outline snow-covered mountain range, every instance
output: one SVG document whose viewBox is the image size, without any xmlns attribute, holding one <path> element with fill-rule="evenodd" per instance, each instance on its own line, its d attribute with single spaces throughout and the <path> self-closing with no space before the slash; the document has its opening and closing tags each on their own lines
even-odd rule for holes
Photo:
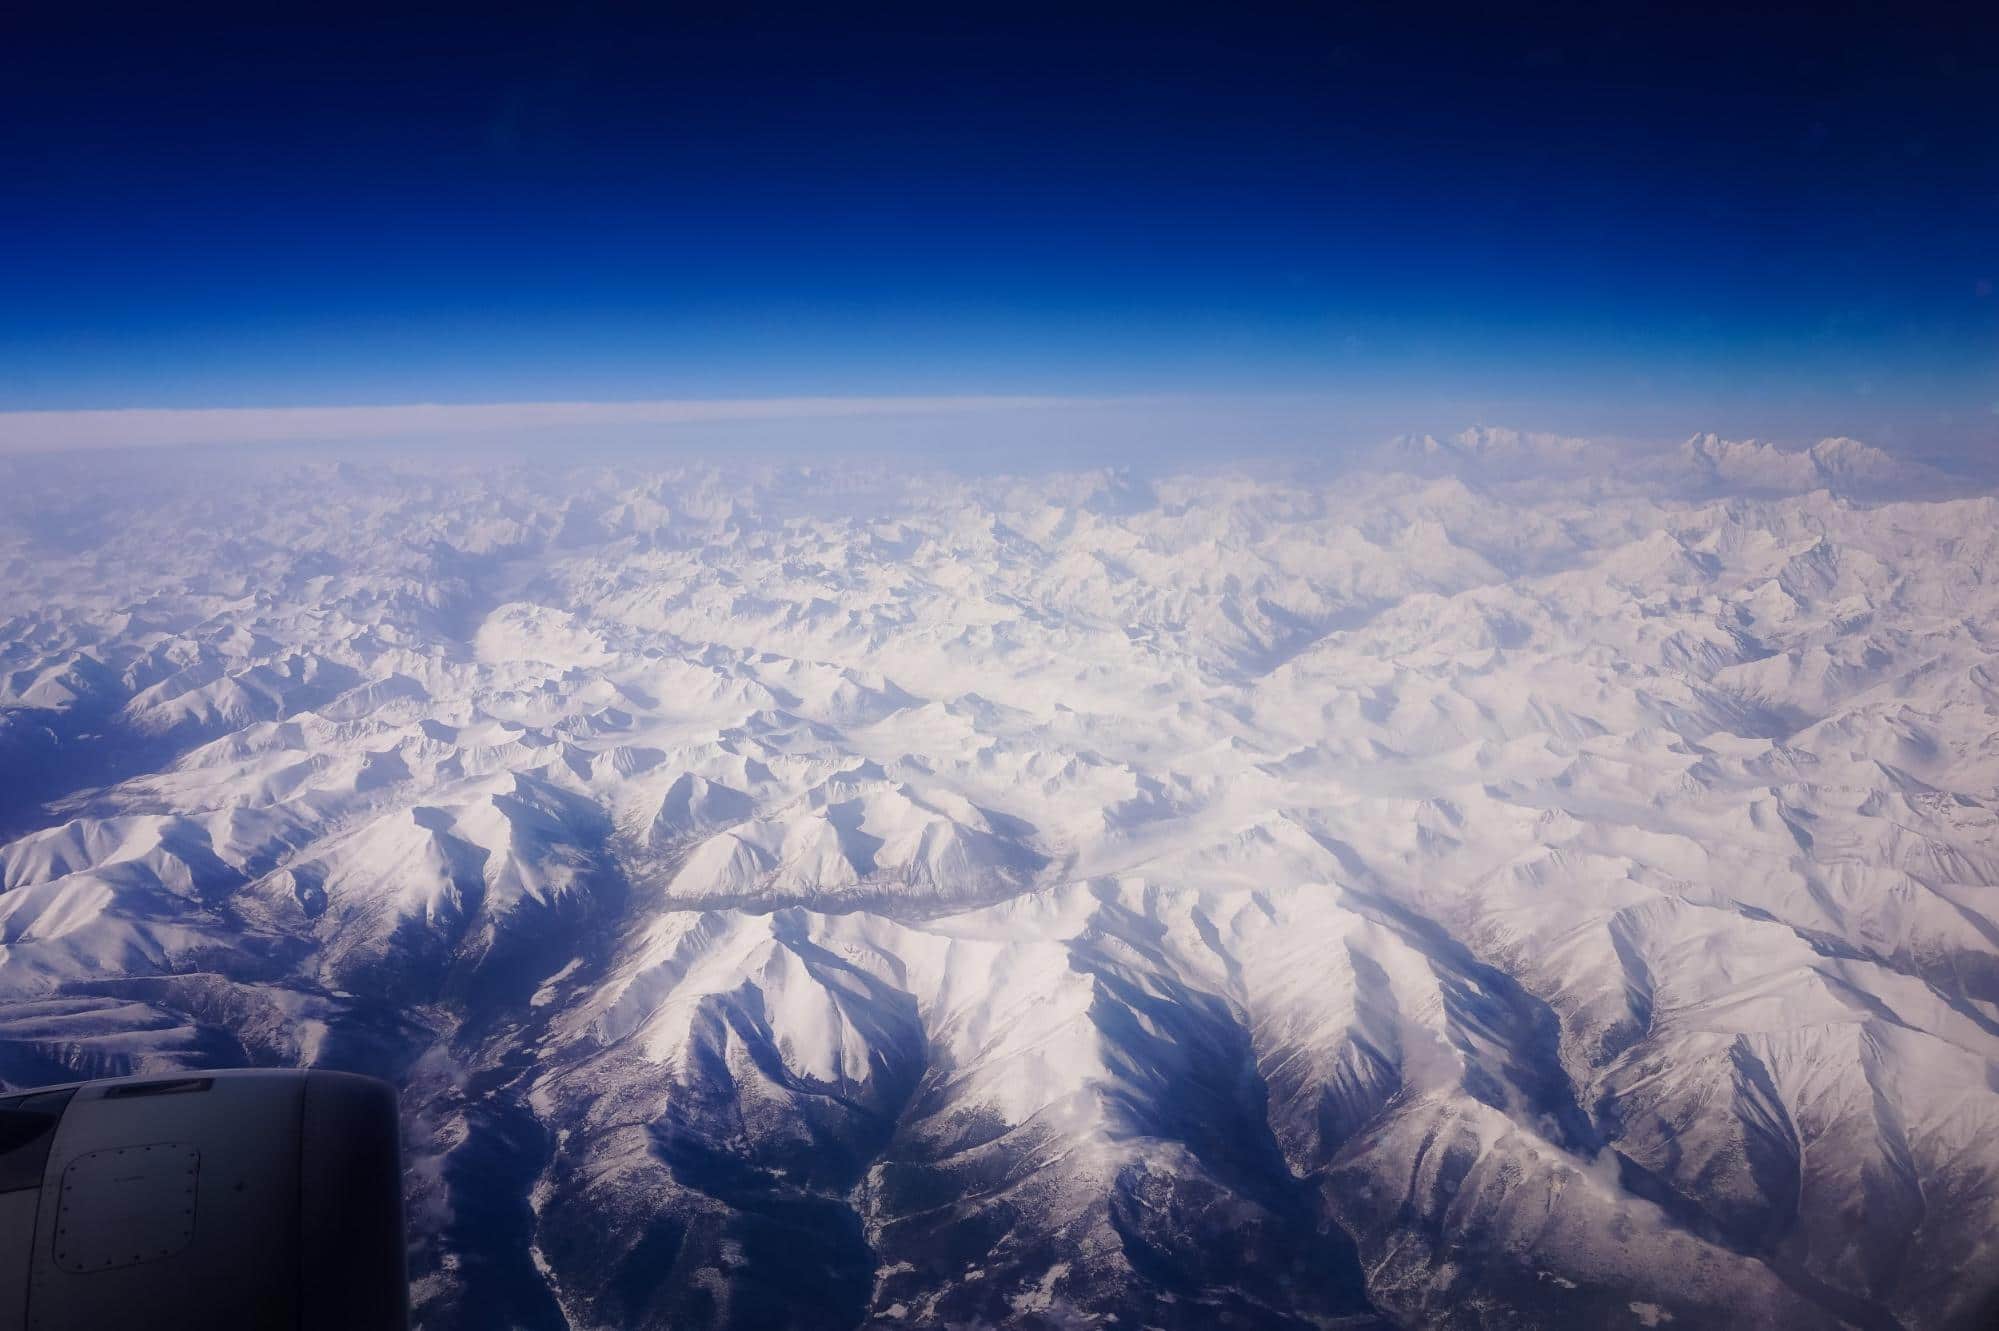
<svg viewBox="0 0 1999 1331">
<path fill-rule="evenodd" d="M 1999 1309 L 1999 500 L 1848 439 L 1799 451 L 1705 437 L 1660 453 L 1478 430 L 1408 441 L 1338 470 L 986 477 L 887 469 L 318 463 L 193 454 L 120 463 L 0 460 L 0 1067 L 6 1085 L 202 1065 L 321 1063 L 403 1083 L 418 1321 L 422 1327 L 1975 1327 Z"/>
</svg>

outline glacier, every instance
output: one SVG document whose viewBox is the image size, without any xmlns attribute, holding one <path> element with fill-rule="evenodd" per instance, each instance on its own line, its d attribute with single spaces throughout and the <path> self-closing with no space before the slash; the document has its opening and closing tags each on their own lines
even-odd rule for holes
<svg viewBox="0 0 1999 1331">
<path fill-rule="evenodd" d="M 0 459 L 0 1070 L 5 1086 L 201 1066 L 314 1064 L 377 1073 L 403 1086 L 416 1322 L 422 1327 L 1977 1327 L 1999 1318 L 1999 494 L 1849 439 L 1797 449 L 1704 436 L 1664 451 L 1484 428 L 1326 463 L 1008 475 L 889 465 L 422 460 L 224 452 Z"/>
</svg>

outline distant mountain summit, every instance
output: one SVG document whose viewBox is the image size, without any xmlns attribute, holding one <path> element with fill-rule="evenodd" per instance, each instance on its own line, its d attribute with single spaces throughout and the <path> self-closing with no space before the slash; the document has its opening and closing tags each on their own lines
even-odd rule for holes
<svg viewBox="0 0 1999 1331">
<path fill-rule="evenodd" d="M 1694 435 L 1676 450 L 1555 435 L 1479 427 L 1442 439 L 1429 435 L 1398 437 L 1375 458 L 1382 469 L 1433 477 L 1456 476 L 1496 484 L 1515 482 L 1580 485 L 1593 489 L 1689 498 L 1715 494 L 1768 495 L 1802 494 L 1821 489 L 1852 498 L 1879 500 L 1908 497 L 1947 497 L 1961 487 L 1934 469 L 1850 438 L 1828 438 L 1806 448 L 1790 448 L 1753 440 L 1731 441 L 1712 433 Z"/>
<path fill-rule="evenodd" d="M 1927 468 L 1898 459 L 1889 453 L 1850 438 L 1828 438 L 1804 450 L 1788 450 L 1755 441 L 1726 441 L 1713 434 L 1696 435 L 1682 447 L 1687 466 L 1697 475 L 1719 486 L 1790 493 L 1823 487 L 1840 493 L 1862 493 L 1904 488 L 1937 479 Z"/>
</svg>

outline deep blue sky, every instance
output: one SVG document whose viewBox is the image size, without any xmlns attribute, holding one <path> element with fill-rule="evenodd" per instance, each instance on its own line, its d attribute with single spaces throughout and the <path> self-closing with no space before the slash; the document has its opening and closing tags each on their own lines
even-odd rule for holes
<svg viewBox="0 0 1999 1331">
<path fill-rule="evenodd" d="M 1603 5 L 1516 22 L 1434 7 L 1016 7 L 987 20 L 953 8 L 540 6 L 308 21 L 275 6 L 254 19 L 28 4 L 0 17 L 0 409 L 914 393 L 1279 394 L 1550 428 L 1866 434 L 1927 449 L 1980 448 L 1999 424 L 1999 23 L 1914 9 L 1710 11 L 1694 19 Z"/>
</svg>

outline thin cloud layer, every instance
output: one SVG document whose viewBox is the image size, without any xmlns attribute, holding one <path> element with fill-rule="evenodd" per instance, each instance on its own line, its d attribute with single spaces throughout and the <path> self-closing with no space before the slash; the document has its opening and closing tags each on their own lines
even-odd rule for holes
<svg viewBox="0 0 1999 1331">
<path fill-rule="evenodd" d="M 229 445 L 374 439 L 581 427 L 693 424 L 736 421 L 838 419 L 966 414 L 1101 405 L 1104 399 L 994 395 L 921 397 L 816 397 L 615 402 L 551 402 L 313 407 L 36 411 L 0 413 L 0 455 L 194 444 Z"/>
</svg>

